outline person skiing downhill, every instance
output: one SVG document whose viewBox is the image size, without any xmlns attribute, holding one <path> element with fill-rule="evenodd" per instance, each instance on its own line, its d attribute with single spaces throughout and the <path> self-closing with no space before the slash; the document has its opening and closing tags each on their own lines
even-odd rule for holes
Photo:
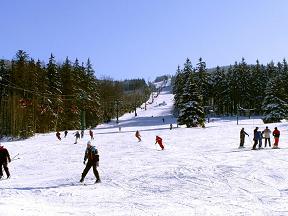
<svg viewBox="0 0 288 216">
<path fill-rule="evenodd" d="M 76 131 L 74 137 L 75 135 L 75 143 L 73 144 L 77 144 L 78 139 L 80 138 L 80 134 L 79 131 Z"/>
<path fill-rule="evenodd" d="M 137 130 L 135 134 L 135 135 L 138 139 L 138 142 L 142 141 L 141 140 L 141 136 L 139 131 Z"/>
<path fill-rule="evenodd" d="M 61 135 L 59 131 L 56 132 L 56 136 L 60 141 L 61 139 L 60 135 Z"/>
<path fill-rule="evenodd" d="M 280 135 L 280 131 L 276 128 L 278 127 L 275 127 L 273 132 L 274 140 L 274 144 L 272 148 L 278 148 L 279 139 Z"/>
<path fill-rule="evenodd" d="M 87 143 L 87 147 L 85 151 L 84 159 L 83 163 L 84 165 L 86 161 L 88 158 L 88 161 L 84 170 L 83 171 L 80 181 L 81 182 L 83 182 L 85 177 L 89 171 L 91 167 L 93 167 L 93 171 L 96 178 L 95 184 L 96 183 L 100 183 L 100 177 L 97 168 L 98 165 L 99 167 L 99 159 L 98 150 L 95 148 L 96 147 L 91 145 L 91 141 L 88 141 Z"/>
<path fill-rule="evenodd" d="M 65 139 L 68 133 L 68 131 L 66 129 L 64 133 L 64 137 Z"/>
<path fill-rule="evenodd" d="M 155 144 L 157 144 L 158 143 L 162 150 L 164 150 L 164 146 L 162 142 L 162 138 L 158 136 L 156 136 L 156 140 Z"/>
<path fill-rule="evenodd" d="M 244 148 L 245 136 L 246 134 L 249 138 L 249 134 L 247 134 L 244 130 L 244 128 L 242 128 L 240 132 L 240 144 L 239 148 Z"/>
<path fill-rule="evenodd" d="M 90 136 L 92 141 L 94 139 L 93 134 L 93 132 L 90 128 L 89 133 Z"/>
<path fill-rule="evenodd" d="M 8 166 L 8 161 L 10 164 L 11 160 L 8 150 L 2 146 L 0 143 L 0 180 L 3 176 L 3 174 L 2 167 L 3 167 L 7 177 L 7 180 L 10 176 L 10 174 Z"/>
</svg>

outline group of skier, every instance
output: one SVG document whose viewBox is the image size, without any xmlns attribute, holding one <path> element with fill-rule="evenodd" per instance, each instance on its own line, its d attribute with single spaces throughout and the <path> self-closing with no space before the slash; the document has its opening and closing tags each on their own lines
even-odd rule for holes
<svg viewBox="0 0 288 216">
<path fill-rule="evenodd" d="M 164 147 L 163 142 L 161 137 L 157 135 L 156 137 L 156 141 L 155 144 L 158 144 L 163 151 L 164 149 Z M 135 136 L 138 140 L 138 142 L 141 142 L 141 136 L 139 131 L 137 130 L 135 134 Z"/>
<path fill-rule="evenodd" d="M 96 178 L 96 179 L 95 183 L 99 183 L 101 182 L 99 174 L 97 168 L 99 165 L 99 156 L 98 151 L 95 146 L 92 145 L 90 140 L 89 142 L 88 140 L 86 150 L 85 148 L 84 160 L 83 162 L 86 166 L 82 173 L 81 177 L 80 182 L 83 182 L 85 177 L 90 169 L 92 167 L 93 167 L 93 171 Z M 7 180 L 10 176 L 10 171 L 9 173 L 8 163 L 12 162 L 8 151 L 5 147 L 0 144 L 0 179 L 4 178 L 3 177 L 3 173 L 2 169 L 3 167 L 6 174 Z M 87 164 L 86 161 L 86 160 L 88 160 Z"/>
<path fill-rule="evenodd" d="M 265 139 L 265 147 L 266 149 L 268 143 L 270 148 L 271 146 L 271 139 L 270 141 L 271 130 L 270 130 L 267 125 L 266 128 L 262 131 L 259 130 L 259 126 L 254 129 L 253 136 L 253 141 L 254 141 L 253 145 L 252 150 L 257 150 L 257 146 L 258 144 L 258 149 L 262 149 L 262 139 Z M 276 126 L 272 134 L 274 138 L 274 143 L 272 148 L 279 148 L 278 146 L 280 134 L 280 132 Z M 247 135 L 249 138 L 249 134 L 245 132 L 244 128 L 242 128 L 240 132 L 240 144 L 239 148 L 244 148 L 245 136 Z"/>
<path fill-rule="evenodd" d="M 77 131 L 74 133 L 73 133 L 75 137 L 75 141 L 74 144 L 77 144 L 78 138 L 79 140 L 81 136 L 82 139 L 84 136 L 84 130 L 81 130 L 81 134 L 80 135 L 79 131 Z M 94 138 L 93 132 L 90 128 L 89 133 L 91 140 L 95 139 Z M 59 131 L 57 131 L 56 134 L 57 139 L 61 141 L 61 135 Z M 66 137 L 68 133 L 68 132 L 66 129 L 64 132 L 64 138 L 66 138 Z"/>
</svg>

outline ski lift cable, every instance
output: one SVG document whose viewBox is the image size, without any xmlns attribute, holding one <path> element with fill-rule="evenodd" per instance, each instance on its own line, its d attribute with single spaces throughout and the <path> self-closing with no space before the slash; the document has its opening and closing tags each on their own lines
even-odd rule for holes
<svg viewBox="0 0 288 216">
<path fill-rule="evenodd" d="M 70 95 L 59 95 L 55 94 L 43 93 L 38 93 L 34 91 L 26 89 L 20 87 L 16 87 L 8 85 L 1 83 L 0 84 L 1 85 L 5 87 L 19 90 L 20 90 L 24 92 L 28 92 L 38 96 L 50 98 L 68 97 L 74 97 L 78 96 L 78 94 Z M 62 100 L 75 100 L 71 98 L 72 99 L 66 99 L 62 98 Z"/>
</svg>

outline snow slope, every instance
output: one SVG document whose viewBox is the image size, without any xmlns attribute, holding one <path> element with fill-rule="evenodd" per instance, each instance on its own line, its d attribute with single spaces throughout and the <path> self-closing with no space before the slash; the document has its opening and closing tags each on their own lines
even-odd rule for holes
<svg viewBox="0 0 288 216">
<path fill-rule="evenodd" d="M 137 109 L 137 118 L 133 113 L 122 116 L 118 126 L 114 121 L 109 124 L 101 125 L 94 129 L 95 140 L 91 142 L 98 148 L 100 155 L 100 163 L 99 172 L 102 180 L 102 184 L 94 184 L 95 178 L 91 169 L 86 178 L 85 185 L 77 183 L 84 168 L 83 160 L 86 144 L 89 139 L 88 131 L 85 132 L 85 136 L 78 144 L 74 144 L 73 131 L 69 131 L 68 136 L 60 141 L 56 139 L 55 133 L 47 134 L 38 134 L 28 140 L 13 142 L 1 142 L 8 149 L 12 157 L 18 153 L 20 158 L 9 164 L 12 179 L 0 181 L 0 215 L 11 216 L 59 216 L 74 216 L 111 215 L 115 216 L 140 215 L 177 215 L 182 216 L 189 215 L 288 215 L 288 170 L 287 123 L 275 124 L 268 125 L 271 130 L 277 125 L 281 132 L 280 145 L 281 149 L 265 149 L 257 151 L 250 151 L 253 129 L 257 126 L 264 130 L 265 126 L 260 119 L 253 119 L 241 118 L 237 126 L 235 118 L 214 118 L 212 122 L 206 124 L 206 128 L 191 128 L 179 127 L 169 131 L 169 123 L 176 127 L 175 120 L 171 115 L 173 96 L 169 91 L 169 87 L 165 87 L 159 96 L 155 98 L 154 103 L 147 106 L 147 110 Z M 245 150 L 238 150 L 239 140 L 239 133 L 242 126 L 250 135 L 251 139 L 246 136 Z M 164 151 L 159 150 L 159 146 L 154 145 L 156 135 L 162 136 L 165 147 Z M 140 131 L 142 142 L 138 142 L 134 135 L 136 130 Z"/>
</svg>

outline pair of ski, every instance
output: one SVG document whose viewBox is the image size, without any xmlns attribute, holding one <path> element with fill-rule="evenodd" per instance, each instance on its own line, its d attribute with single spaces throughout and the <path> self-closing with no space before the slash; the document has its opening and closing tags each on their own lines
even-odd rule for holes
<svg viewBox="0 0 288 216">
<path fill-rule="evenodd" d="M 263 147 L 252 149 L 254 148 L 250 149 L 246 149 L 245 147 L 238 147 L 238 148 L 240 152 L 242 148 L 243 150 L 241 151 L 248 151 L 253 150 L 251 151 L 258 150 L 267 150 L 280 149 L 279 147 L 266 148 L 265 146 L 265 148 Z"/>
</svg>

